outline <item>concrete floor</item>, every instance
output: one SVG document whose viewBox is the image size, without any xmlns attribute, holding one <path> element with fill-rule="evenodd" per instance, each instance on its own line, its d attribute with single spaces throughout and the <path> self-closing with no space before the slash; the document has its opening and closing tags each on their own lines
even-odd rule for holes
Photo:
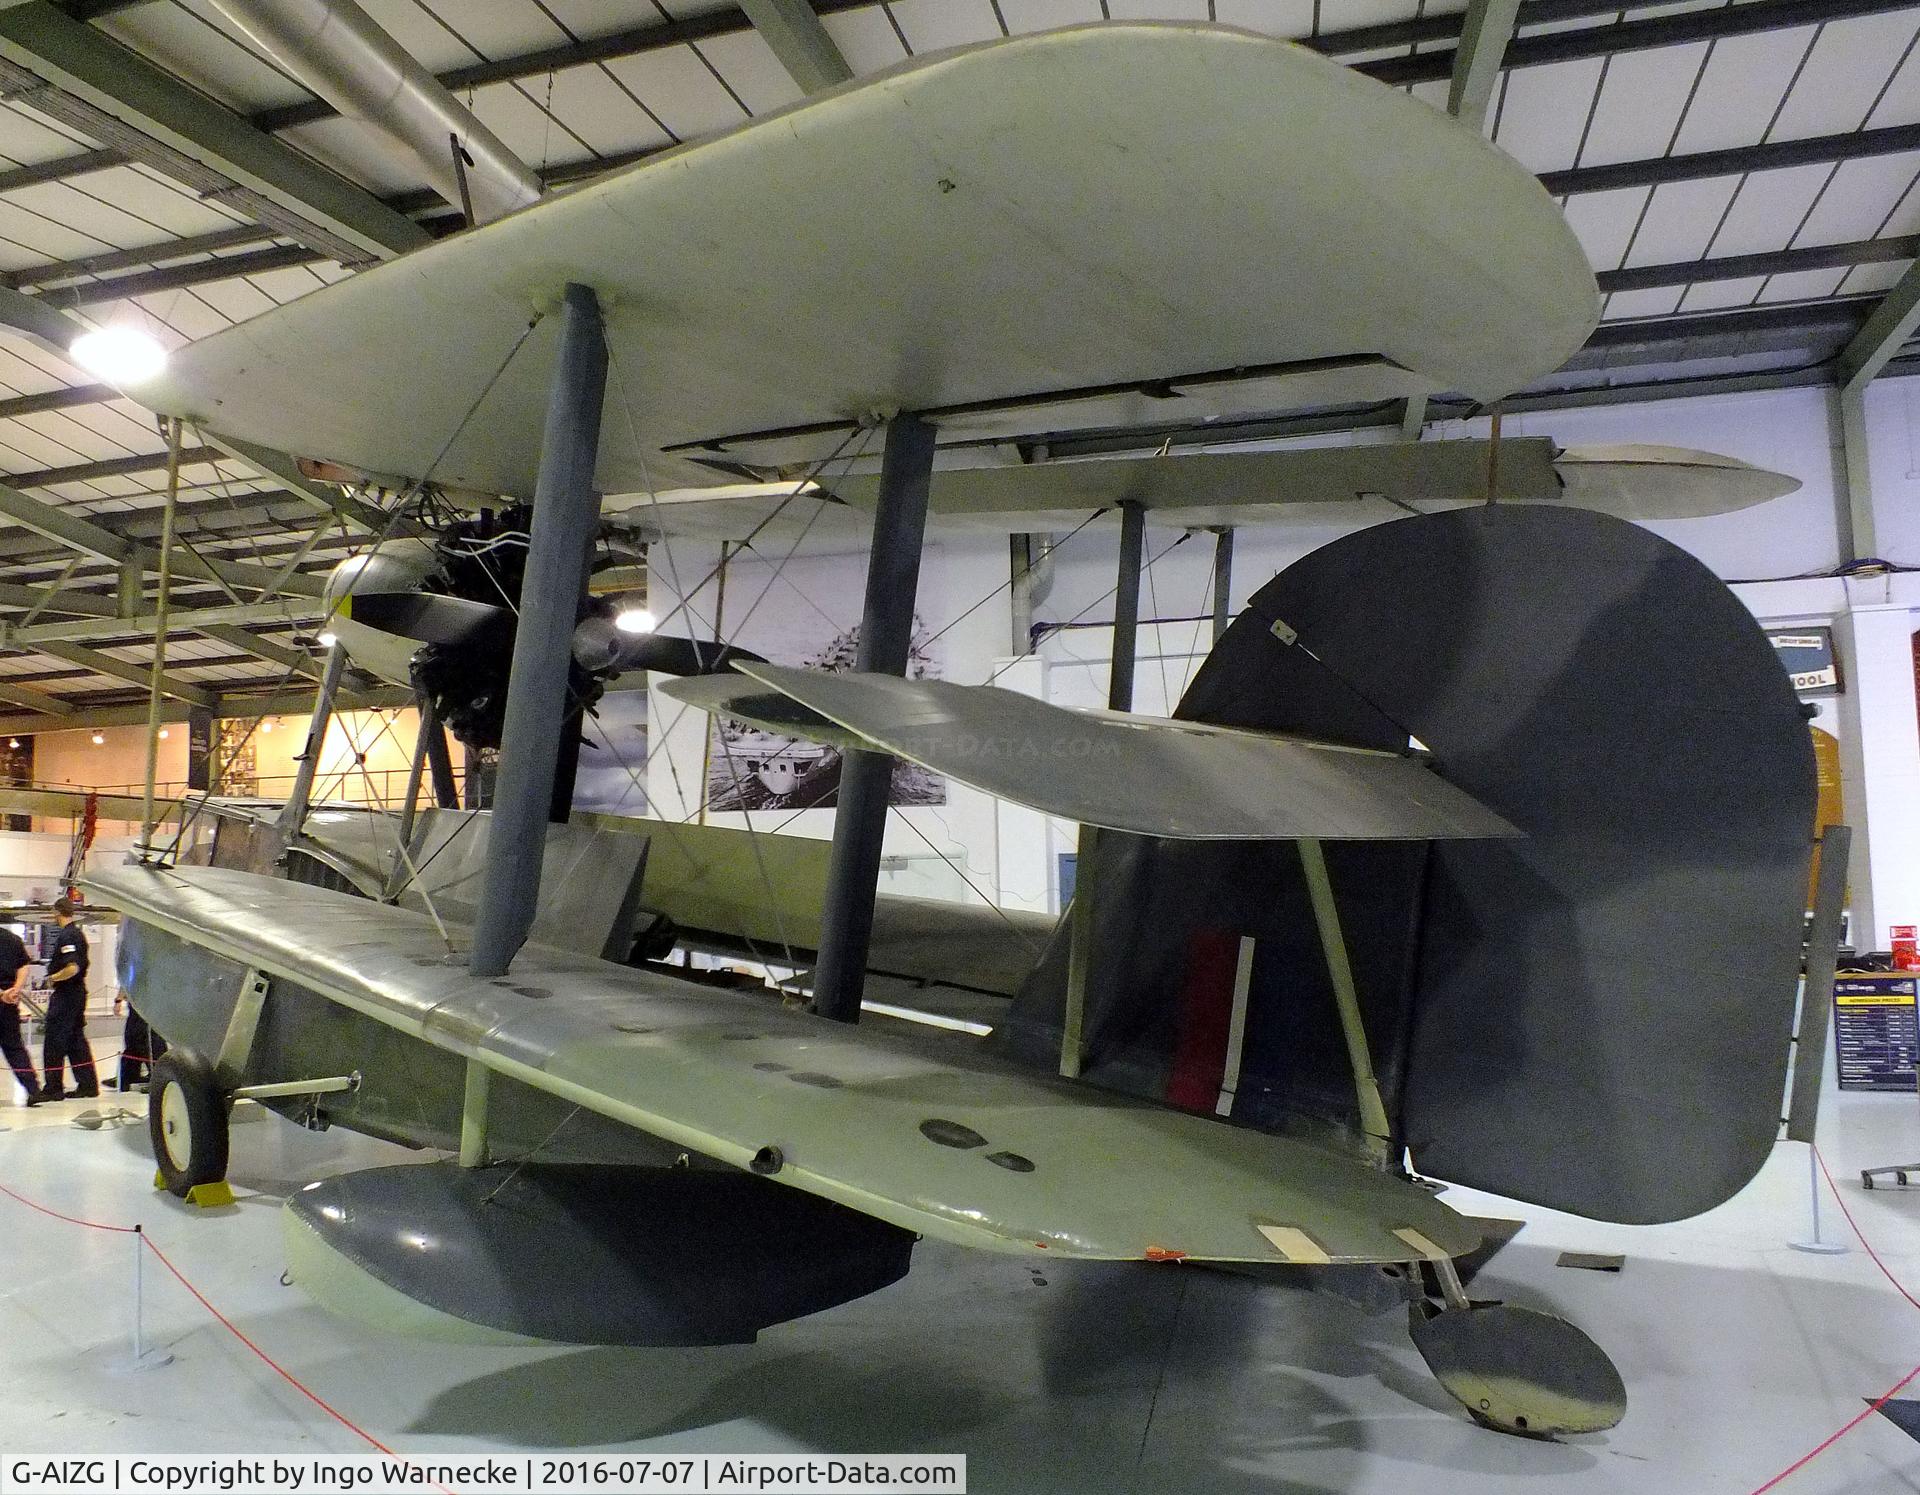
<svg viewBox="0 0 1920 1495">
<path fill-rule="evenodd" d="M 1370 1319 L 1338 1302 L 1190 1268 L 1048 1268 L 922 1243 L 908 1279 L 864 1301 L 768 1332 L 752 1347 L 694 1351 L 464 1349 L 369 1336 L 328 1317 L 280 1280 L 279 1199 L 314 1177 L 409 1156 L 344 1132 L 311 1135 L 264 1114 L 234 1129 L 235 1208 L 202 1214 L 153 1191 L 144 1124 L 84 1130 L 72 1118 L 120 1101 L 0 1111 L 0 1183 L 58 1211 L 145 1228 L 200 1289 L 286 1368 L 375 1436 L 410 1455 L 506 1449 L 966 1452 L 974 1492 L 1310 1492 L 1601 1491 L 1744 1495 L 1824 1438 L 1920 1361 L 1920 1319 L 1861 1253 L 1817 1258 L 1785 1248 L 1806 1233 L 1806 1149 L 1788 1144 L 1738 1199 L 1692 1222 L 1646 1230 L 1604 1226 L 1452 1191 L 1460 1207 L 1529 1221 L 1476 1283 L 1475 1294 L 1555 1308 L 1593 1333 L 1623 1369 L 1631 1410 L 1616 1431 L 1555 1445 L 1510 1439 L 1474 1428 L 1429 1378 L 1395 1314 Z M 150 1262 L 145 1332 L 176 1356 L 170 1367 L 127 1374 L 132 1240 L 36 1215 L 0 1195 L 0 1451 L 14 1455 L 365 1453 L 369 1451 L 265 1367 Z M 1859 1167 L 1920 1157 L 1920 1105 L 1910 1096 L 1828 1096 L 1821 1143 L 1859 1221 L 1891 1269 L 1920 1293 L 1920 1192 L 1861 1191 Z M 1920 1446 L 1877 1416 L 1780 1488 L 1794 1495 L 1873 1495 L 1920 1490 Z M 1565 1248 L 1627 1253 L 1619 1276 L 1556 1267 Z"/>
</svg>

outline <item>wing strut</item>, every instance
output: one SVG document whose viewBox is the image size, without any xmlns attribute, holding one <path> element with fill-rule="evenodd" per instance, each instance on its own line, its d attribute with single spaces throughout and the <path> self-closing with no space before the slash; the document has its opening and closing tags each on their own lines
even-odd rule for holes
<svg viewBox="0 0 1920 1495">
<path fill-rule="evenodd" d="M 599 523 L 599 499 L 593 487 L 607 368 L 607 353 L 600 307 L 594 291 L 584 285 L 568 284 L 563 296 L 560 342 L 550 386 L 530 538 L 513 653 L 498 776 L 493 799 L 489 857 L 469 968 L 478 977 L 502 976 L 532 928 L 563 731 L 578 729 L 567 696 L 572 637 L 586 589 L 590 543 Z"/>
<path fill-rule="evenodd" d="M 844 756 L 821 926 L 821 942 L 813 990 L 814 1011 L 839 1021 L 857 1022 L 863 990 L 894 759 L 886 753 L 850 749 Z M 936 438 L 934 427 L 909 413 L 889 421 L 884 444 L 878 509 L 869 563 L 856 668 L 904 676 L 908 661 Z"/>
</svg>

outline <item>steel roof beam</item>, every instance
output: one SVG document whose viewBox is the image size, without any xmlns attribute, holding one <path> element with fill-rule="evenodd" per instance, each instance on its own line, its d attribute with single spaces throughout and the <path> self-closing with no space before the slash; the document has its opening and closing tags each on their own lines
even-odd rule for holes
<svg viewBox="0 0 1920 1495">
<path fill-rule="evenodd" d="M 173 610 L 168 619 L 169 637 L 204 632 L 208 627 L 250 623 L 289 627 L 322 616 L 326 608 L 318 598 L 290 598 L 271 603 L 258 602 Z M 86 617 L 8 629 L 6 636 L 11 647 L 35 651 L 44 643 L 115 640 L 130 644 L 150 641 L 157 623 L 156 613 L 144 612 L 128 617 Z"/>
<path fill-rule="evenodd" d="M 45 714 L 0 716 L 0 734 L 31 735 L 43 732 L 81 730 L 102 727 L 146 724 L 148 708 L 145 703 L 93 707 L 81 702 L 71 702 L 68 715 Z M 252 719 L 271 715 L 306 714 L 313 705 L 312 689 L 272 691 L 253 694 L 233 690 L 212 696 L 212 710 L 216 719 Z M 344 693 L 335 701 L 337 710 L 393 710 L 412 704 L 411 693 L 400 689 L 382 688 Z M 166 723 L 180 723 L 188 718 L 185 704 L 162 702 L 160 720 Z"/>
<path fill-rule="evenodd" d="M 740 8 L 797 86 L 807 95 L 820 93 L 851 80 L 855 73 L 840 50 L 826 31 L 809 0 L 740 0 Z"/>
<path fill-rule="evenodd" d="M 1910 266 L 1900 279 L 1874 307 L 1865 322 L 1841 350 L 1837 359 L 1837 371 L 1843 397 L 1856 395 L 1884 369 L 1920 327 L 1920 265 Z"/>
<path fill-rule="evenodd" d="M 0 699 L 14 705 L 47 715 L 62 716 L 69 714 L 74 710 L 73 705 L 64 699 L 38 690 L 30 686 L 10 681 L 0 676 Z"/>
<path fill-rule="evenodd" d="M 1751 254 L 1720 256 L 1699 260 L 1640 266 L 1597 273 L 1599 289 L 1606 293 L 1659 288 L 1909 260 L 1920 254 L 1920 235 L 1903 235 Z"/>
<path fill-rule="evenodd" d="M 136 563 L 149 571 L 158 570 L 158 552 L 59 506 L 46 503 L 0 483 L 0 514 L 25 528 L 72 549 L 120 565 Z M 273 585 L 277 576 L 269 569 L 232 561 L 203 559 L 183 546 L 175 551 L 171 561 L 172 570 L 182 576 L 263 590 Z M 324 589 L 319 578 L 297 574 L 283 583 L 288 589 L 316 596 Z"/>
<path fill-rule="evenodd" d="M 1749 0 L 1745 3 L 1515 37 L 1507 48 L 1503 66 L 1510 69 L 1607 56 L 1824 23 L 1912 8 L 1911 0 Z M 1456 48 L 1429 51 L 1356 63 L 1355 70 L 1395 86 L 1449 79 L 1453 71 Z M 1520 16 L 1522 27 L 1531 23 L 1531 15 Z"/>
<path fill-rule="evenodd" d="M 1477 134 L 1484 132 L 1486 112 L 1502 69 L 1502 58 L 1513 39 L 1520 9 L 1520 0 L 1469 0 L 1451 67 L 1447 111 Z"/>
<path fill-rule="evenodd" d="M 1549 193 L 1558 196 L 1661 185 L 1799 166 L 1836 164 L 1844 161 L 1920 150 L 1920 123 L 1600 165 L 1543 173 L 1539 179 Z"/>
<path fill-rule="evenodd" d="M 43 588 L 0 582 L 0 607 L 37 608 L 44 612 L 97 617 L 114 617 L 118 610 L 115 598 L 109 595 L 65 590 L 50 592 Z"/>
<path fill-rule="evenodd" d="M 32 651 L 66 661 L 98 675 L 125 680 L 133 684 L 146 686 L 154 679 L 151 666 L 124 660 L 70 642 L 50 640 L 32 644 Z M 161 673 L 158 687 L 165 693 L 193 705 L 210 707 L 214 700 L 213 693 L 181 680 L 171 674 Z M 0 633 L 0 640 L 10 647 L 19 647 Z"/>
<path fill-rule="evenodd" d="M 426 232 L 373 197 L 103 34 L 42 0 L 0 7 L 0 76 L 16 98 L 109 149 L 118 150 L 294 238 L 349 262 L 388 257 L 427 242 Z"/>
<path fill-rule="evenodd" d="M 222 643 L 287 670 L 318 681 L 325 667 L 308 654 L 275 641 L 260 637 L 241 625 L 229 623 L 205 623 L 195 630 L 204 637 Z"/>
</svg>

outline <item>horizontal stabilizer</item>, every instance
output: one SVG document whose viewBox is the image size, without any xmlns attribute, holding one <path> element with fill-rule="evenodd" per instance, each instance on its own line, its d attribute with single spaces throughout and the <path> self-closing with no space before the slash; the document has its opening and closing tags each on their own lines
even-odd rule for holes
<svg viewBox="0 0 1920 1495">
<path fill-rule="evenodd" d="M 1243 730 L 1127 714 L 1072 711 L 998 688 L 859 673 L 831 673 L 747 663 L 740 671 L 858 736 L 863 745 L 894 754 L 994 795 L 1085 824 L 1156 837 L 1208 840 L 1322 839 L 1414 840 L 1517 835 L 1508 823 L 1411 757 Z"/>
</svg>

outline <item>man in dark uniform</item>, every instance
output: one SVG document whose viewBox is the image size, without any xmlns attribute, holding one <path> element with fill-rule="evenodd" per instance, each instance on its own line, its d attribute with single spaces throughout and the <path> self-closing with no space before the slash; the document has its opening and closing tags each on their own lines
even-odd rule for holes
<svg viewBox="0 0 1920 1495">
<path fill-rule="evenodd" d="M 90 946 L 74 917 L 75 905 L 64 895 L 53 902 L 57 930 L 46 947 L 45 961 L 52 990 L 47 1009 L 43 1053 L 43 1097 L 50 1101 L 65 1099 L 63 1068 L 72 1066 L 75 1095 L 81 1098 L 98 1098 L 100 1088 L 92 1052 L 84 1028 Z"/>
<path fill-rule="evenodd" d="M 25 990 L 31 959 L 24 943 L 10 928 L 0 925 L 0 988 L 0 1038 L 0 1053 L 26 1092 L 26 1106 L 39 1105 L 44 1098 L 28 1051 L 22 1039 L 20 1023 L 20 1002 Z"/>
</svg>

